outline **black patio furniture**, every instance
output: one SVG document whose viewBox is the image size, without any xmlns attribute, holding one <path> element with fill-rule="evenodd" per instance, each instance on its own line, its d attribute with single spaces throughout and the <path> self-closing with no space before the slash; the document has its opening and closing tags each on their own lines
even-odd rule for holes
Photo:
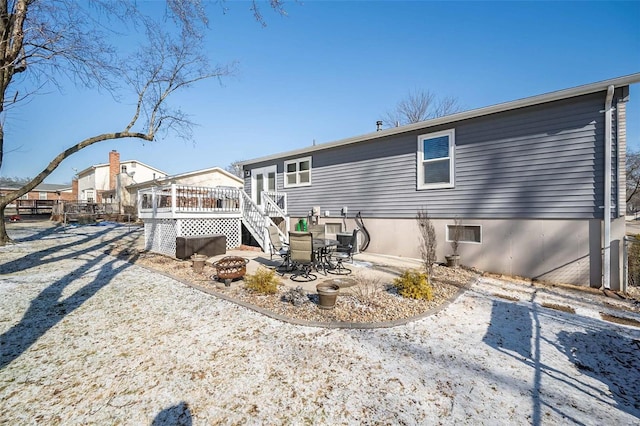
<svg viewBox="0 0 640 426">
<path fill-rule="evenodd" d="M 357 245 L 357 238 L 358 230 L 354 229 L 351 239 L 349 243 L 346 247 L 342 246 L 338 246 L 335 252 L 331 253 L 330 259 L 337 261 L 334 267 L 332 264 L 332 268 L 329 268 L 328 272 L 333 274 L 340 275 L 349 275 L 352 271 L 344 266 L 343 262 L 348 261 L 353 261 L 353 253 Z"/>
<path fill-rule="evenodd" d="M 318 272 L 321 268 L 326 276 L 326 270 L 333 268 L 329 260 L 330 253 L 330 249 L 339 245 L 339 241 L 334 239 L 326 238 L 319 238 L 313 233 L 313 247 L 315 254 L 315 267 Z"/>
</svg>

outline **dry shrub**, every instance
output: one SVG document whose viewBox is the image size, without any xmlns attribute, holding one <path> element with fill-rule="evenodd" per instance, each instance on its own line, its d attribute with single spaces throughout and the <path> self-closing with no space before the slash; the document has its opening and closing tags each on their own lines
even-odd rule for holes
<svg viewBox="0 0 640 426">
<path fill-rule="evenodd" d="M 276 276 L 275 271 L 261 267 L 252 275 L 247 274 L 244 278 L 245 287 L 252 291 L 263 294 L 275 294 L 279 285 L 281 284 L 280 279 Z"/>
<path fill-rule="evenodd" d="M 351 294 L 361 302 L 370 305 L 376 306 L 380 297 L 384 290 L 384 286 L 380 277 L 377 277 L 360 272 L 353 275 L 353 279 L 355 280 L 356 284 L 352 287 L 350 289 Z"/>
<path fill-rule="evenodd" d="M 308 297 L 306 293 L 300 285 L 298 287 L 290 289 L 283 294 L 282 299 L 284 301 L 292 304 L 297 307 L 301 306 L 309 301 Z"/>
<path fill-rule="evenodd" d="M 437 259 L 436 254 L 437 243 L 435 229 L 426 208 L 423 208 L 417 212 L 416 219 L 418 226 L 421 245 L 420 246 L 420 250 L 427 276 L 427 278 L 431 277 L 433 270 L 433 266 Z"/>
</svg>

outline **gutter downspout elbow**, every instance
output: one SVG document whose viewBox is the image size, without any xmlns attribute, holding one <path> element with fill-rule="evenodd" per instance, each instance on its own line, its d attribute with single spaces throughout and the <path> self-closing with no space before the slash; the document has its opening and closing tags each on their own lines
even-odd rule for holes
<svg viewBox="0 0 640 426">
<path fill-rule="evenodd" d="M 611 277 L 611 209 L 612 205 L 611 200 L 612 191 L 611 187 L 612 177 L 611 179 L 612 167 L 611 161 L 612 139 L 611 135 L 612 131 L 612 103 L 615 86 L 611 85 L 607 89 L 607 93 L 604 108 L 605 117 L 604 136 L 604 194 L 604 210 L 603 214 L 604 230 L 603 253 L 603 273 L 602 286 L 606 289 L 610 289 Z"/>
</svg>

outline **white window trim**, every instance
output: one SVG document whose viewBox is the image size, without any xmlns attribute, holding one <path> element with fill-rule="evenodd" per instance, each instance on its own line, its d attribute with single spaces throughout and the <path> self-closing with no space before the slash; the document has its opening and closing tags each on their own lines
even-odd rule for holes
<svg viewBox="0 0 640 426">
<path fill-rule="evenodd" d="M 467 241 L 459 240 L 459 243 L 464 244 L 482 244 L 483 240 L 483 234 L 482 225 L 478 224 L 470 224 L 464 223 L 459 225 L 459 226 L 466 227 L 478 227 L 480 230 L 480 240 L 479 242 L 473 241 Z M 445 226 L 446 242 L 452 242 L 454 241 L 450 239 L 449 232 L 449 227 L 452 226 L 456 226 L 456 224 L 446 224 Z"/>
<path fill-rule="evenodd" d="M 95 190 L 91 189 L 87 189 L 89 190 L 83 190 L 84 201 L 88 201 L 91 200 L 95 201 Z"/>
<path fill-rule="evenodd" d="M 308 156 L 285 161 L 284 163 L 283 176 L 283 187 L 286 188 L 298 187 L 311 186 L 312 182 L 312 168 L 313 170 L 312 161 L 312 157 Z M 301 183 L 299 181 L 299 175 L 300 171 L 298 168 L 299 162 L 309 161 L 309 182 Z M 288 177 L 287 166 L 292 163 L 296 165 L 296 184 L 289 184 L 287 177 Z"/>
<path fill-rule="evenodd" d="M 263 175 L 264 182 L 265 184 L 268 178 L 269 173 L 274 173 L 275 177 L 275 187 L 273 191 L 277 192 L 278 188 L 277 175 L 277 165 L 273 164 L 275 165 L 259 168 L 251 169 L 251 196 L 253 201 L 258 205 L 262 206 L 262 202 L 258 203 L 258 191 L 256 179 L 259 174 Z M 264 185 L 263 183 L 263 188 L 259 188 L 260 192 L 264 191 Z"/>
<path fill-rule="evenodd" d="M 450 129 L 448 130 L 419 135 L 417 141 L 418 148 L 417 153 L 417 190 L 430 189 L 454 188 L 455 183 L 455 129 Z M 423 141 L 426 139 L 436 138 L 441 136 L 449 136 L 449 153 L 448 157 L 442 157 L 438 159 L 428 160 L 426 162 L 437 161 L 441 160 L 445 158 L 449 158 L 449 162 L 450 170 L 449 169 L 450 182 L 446 183 L 424 184 L 424 170 L 423 165 L 425 162 L 423 158 L 423 150 L 424 146 Z"/>
<path fill-rule="evenodd" d="M 48 199 L 48 195 L 46 191 L 39 191 L 38 198 L 40 200 L 46 200 Z"/>
</svg>

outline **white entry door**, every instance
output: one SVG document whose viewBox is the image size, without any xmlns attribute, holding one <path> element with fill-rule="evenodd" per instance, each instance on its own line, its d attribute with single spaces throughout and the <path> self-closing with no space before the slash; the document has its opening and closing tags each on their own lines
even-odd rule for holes
<svg viewBox="0 0 640 426">
<path fill-rule="evenodd" d="M 251 186 L 252 190 L 252 200 L 259 206 L 263 206 L 263 202 L 261 194 L 262 191 L 276 191 L 276 174 L 277 170 L 276 165 L 252 170 L 252 182 Z"/>
</svg>

